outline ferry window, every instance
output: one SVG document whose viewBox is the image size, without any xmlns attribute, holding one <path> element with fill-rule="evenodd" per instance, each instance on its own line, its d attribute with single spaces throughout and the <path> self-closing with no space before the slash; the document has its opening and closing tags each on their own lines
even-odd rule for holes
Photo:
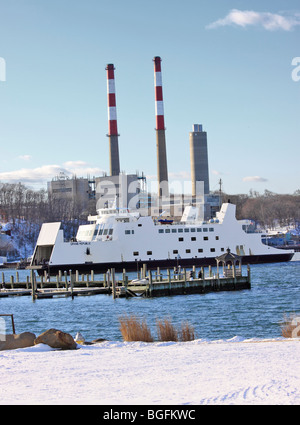
<svg viewBox="0 0 300 425">
<path fill-rule="evenodd" d="M 197 232 L 202 232 L 202 229 L 201 228 L 197 228 Z"/>
<path fill-rule="evenodd" d="M 211 248 L 210 251 L 211 252 L 215 252 L 215 248 Z"/>
<path fill-rule="evenodd" d="M 108 231 L 108 229 L 105 229 L 103 233 L 103 235 L 107 235 Z"/>
<path fill-rule="evenodd" d="M 178 250 L 173 250 L 173 254 L 178 254 Z"/>
<path fill-rule="evenodd" d="M 125 230 L 125 234 L 128 234 L 126 235 L 130 234 L 130 230 Z"/>
<path fill-rule="evenodd" d="M 197 230 L 195 228 L 191 228 L 191 232 L 195 232 Z"/>
<path fill-rule="evenodd" d="M 134 230 L 132 230 L 131 233 L 134 234 Z"/>
<path fill-rule="evenodd" d="M 203 228 L 203 232 L 208 232 L 208 229 L 207 228 Z"/>
<path fill-rule="evenodd" d="M 152 255 L 152 251 L 147 251 L 147 255 Z"/>
<path fill-rule="evenodd" d="M 184 230 L 185 232 L 189 232 L 189 228 L 185 228 Z"/>
<path fill-rule="evenodd" d="M 140 252 L 137 251 L 133 252 L 134 257 L 135 256 L 138 256 L 140 254 L 138 253 Z"/>
<path fill-rule="evenodd" d="M 112 235 L 113 233 L 113 229 L 109 229 L 109 235 Z"/>
<path fill-rule="evenodd" d="M 182 227 L 181 229 L 180 227 L 178 230 L 178 233 L 182 233 L 183 231 Z"/>
<path fill-rule="evenodd" d="M 181 237 L 177 239 L 181 242 L 185 240 L 183 239 L 185 238 Z"/>
<path fill-rule="evenodd" d="M 170 229 L 165 229 L 165 233 L 170 233 Z"/>
<path fill-rule="evenodd" d="M 214 231 L 214 228 L 209 228 L 209 231 L 212 232 Z"/>
<path fill-rule="evenodd" d="M 172 229 L 172 233 L 176 233 L 177 231 L 177 229 L 173 228 Z"/>
<path fill-rule="evenodd" d="M 206 236 L 202 238 L 204 239 L 203 240 L 207 241 L 208 239 L 208 237 Z"/>
<path fill-rule="evenodd" d="M 160 233 L 164 233 L 164 230 L 163 229 L 159 229 L 158 232 Z"/>
<path fill-rule="evenodd" d="M 191 237 L 191 241 L 196 241 L 196 237 Z"/>
<path fill-rule="evenodd" d="M 221 252 L 224 252 L 224 248 L 221 248 Z"/>
<path fill-rule="evenodd" d="M 202 253 L 203 251 L 202 247 L 201 249 L 200 247 L 198 250 L 199 253 Z"/>
<path fill-rule="evenodd" d="M 99 232 L 100 237 L 101 236 L 103 232 L 103 230 L 102 228 Z"/>
<path fill-rule="evenodd" d="M 192 251 L 190 249 L 186 249 L 186 253 L 190 253 Z"/>
<path fill-rule="evenodd" d="M 216 236 L 215 239 L 218 240 L 219 240 L 219 236 Z"/>
<path fill-rule="evenodd" d="M 142 227 L 142 224 L 138 224 L 138 227 Z"/>
</svg>

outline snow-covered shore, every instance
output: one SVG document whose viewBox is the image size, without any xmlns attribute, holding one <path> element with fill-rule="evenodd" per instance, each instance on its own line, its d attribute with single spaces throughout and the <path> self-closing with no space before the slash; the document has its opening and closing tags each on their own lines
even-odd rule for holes
<svg viewBox="0 0 300 425">
<path fill-rule="evenodd" d="M 29 348 L 0 352 L 0 404 L 53 404 L 144 405 L 241 405 L 276 404 L 291 405 L 300 404 L 300 339 L 242 340 L 236 337 L 230 340 L 209 342 L 200 340 L 185 343 L 161 342 L 150 343 L 136 342 L 127 343 L 110 341 L 88 346 L 79 346 L 79 350 L 65 351 L 58 351 L 42 344 Z"/>
</svg>

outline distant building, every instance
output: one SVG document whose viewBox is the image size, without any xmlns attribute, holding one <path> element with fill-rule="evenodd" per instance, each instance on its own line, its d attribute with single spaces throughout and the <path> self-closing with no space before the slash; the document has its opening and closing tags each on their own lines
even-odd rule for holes
<svg viewBox="0 0 300 425">
<path fill-rule="evenodd" d="M 77 203 L 80 207 L 83 210 L 87 208 L 91 199 L 95 199 L 94 181 L 87 178 L 80 178 L 74 177 L 70 178 L 63 173 L 60 173 L 59 175 L 53 178 L 53 180 L 47 183 L 48 193 L 53 199 L 57 199 L 68 200 L 71 202 Z"/>
</svg>

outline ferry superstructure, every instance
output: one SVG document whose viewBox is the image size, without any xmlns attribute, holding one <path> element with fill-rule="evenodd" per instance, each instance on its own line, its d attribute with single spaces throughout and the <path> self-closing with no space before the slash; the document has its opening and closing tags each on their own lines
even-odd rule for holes
<svg viewBox="0 0 300 425">
<path fill-rule="evenodd" d="M 64 235 L 60 222 L 43 224 L 35 248 L 30 267 L 37 269 L 40 274 L 45 269 L 51 274 L 63 271 L 96 272 L 101 273 L 113 268 L 117 271 L 136 271 L 145 263 L 150 270 L 159 267 L 164 268 L 176 266 L 186 267 L 212 265 L 216 264 L 215 258 L 225 252 L 229 248 L 231 252 L 240 255 L 244 264 L 264 263 L 286 261 L 292 260 L 293 251 L 282 250 L 262 244 L 262 234 L 246 232 L 247 222 L 243 220 L 237 220 L 235 214 L 236 208 L 234 204 L 224 203 L 214 219 L 204 222 L 198 218 L 198 209 L 193 206 L 186 207 L 180 221 L 165 221 L 149 216 L 141 216 L 138 210 L 131 212 L 126 209 L 107 208 L 99 210 L 97 215 L 88 217 L 89 224 L 79 226 L 76 237 L 68 241 L 64 240 Z"/>
</svg>

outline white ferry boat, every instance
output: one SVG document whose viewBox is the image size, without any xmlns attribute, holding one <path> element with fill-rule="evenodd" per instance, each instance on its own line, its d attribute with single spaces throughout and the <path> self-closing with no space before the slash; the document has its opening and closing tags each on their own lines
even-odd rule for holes
<svg viewBox="0 0 300 425">
<path fill-rule="evenodd" d="M 198 209 L 193 206 L 186 207 L 181 219 L 177 221 L 165 220 L 159 220 L 149 216 L 141 216 L 137 209 L 131 213 L 126 209 L 107 208 L 98 210 L 98 215 L 88 217 L 89 224 L 79 226 L 76 237 L 68 241 L 64 241 L 64 235 L 60 222 L 46 223 L 42 225 L 33 255 L 30 267 L 36 269 L 40 275 L 46 269 L 51 275 L 60 271 L 71 271 L 88 272 L 92 270 L 97 273 L 106 272 L 109 268 L 113 268 L 117 271 L 136 271 L 145 263 L 148 269 L 159 267 L 164 268 L 176 266 L 186 267 L 191 266 L 216 265 L 215 258 L 225 252 L 229 248 L 231 252 L 241 256 L 244 264 L 278 262 L 291 260 L 294 251 L 283 250 L 268 246 L 262 243 L 262 234 L 256 233 L 247 233 L 247 220 L 237 220 L 235 214 L 236 208 L 234 204 L 224 203 L 214 219 L 205 222 L 198 218 Z"/>
</svg>

